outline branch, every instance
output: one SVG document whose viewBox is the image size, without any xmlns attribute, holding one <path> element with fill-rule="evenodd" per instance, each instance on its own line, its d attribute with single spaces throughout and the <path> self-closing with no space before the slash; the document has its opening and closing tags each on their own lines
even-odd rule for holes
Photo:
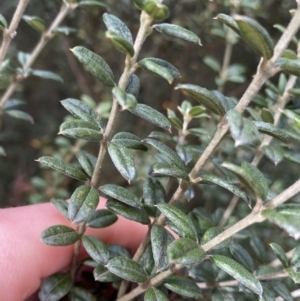
<svg viewBox="0 0 300 301">
<path fill-rule="evenodd" d="M 12 20 L 8 29 L 4 29 L 3 34 L 3 39 L 0 51 L 0 67 L 7 53 L 10 44 L 12 39 L 16 36 L 17 33 L 16 30 L 22 17 L 25 10 L 29 2 L 29 0 L 20 0 L 17 7 Z"/>
</svg>

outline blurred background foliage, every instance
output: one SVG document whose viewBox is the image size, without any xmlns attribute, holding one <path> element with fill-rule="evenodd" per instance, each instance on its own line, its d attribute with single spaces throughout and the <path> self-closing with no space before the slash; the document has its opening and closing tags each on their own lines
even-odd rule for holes
<svg viewBox="0 0 300 301">
<path fill-rule="evenodd" d="M 103 57 L 114 72 L 117 79 L 124 68 L 124 56 L 119 53 L 105 37 L 105 29 L 102 19 L 105 9 L 88 9 L 76 8 L 64 21 L 62 25 L 77 29 L 68 35 L 58 35 L 51 40 L 34 63 L 33 68 L 53 71 L 63 78 L 62 83 L 31 76 L 21 83 L 11 98 L 26 101 L 22 109 L 31 115 L 35 121 L 33 125 L 17 119 L 3 116 L 0 136 L 0 144 L 5 148 L 6 156 L 0 157 L 0 207 L 6 207 L 47 201 L 52 197 L 68 198 L 74 186 L 73 180 L 55 172 L 41 168 L 34 160 L 43 155 L 52 155 L 76 162 L 74 152 L 83 146 L 81 141 L 76 142 L 57 136 L 59 126 L 67 114 L 59 101 L 69 97 L 83 100 L 93 106 L 105 117 L 109 111 L 111 98 L 110 92 L 77 62 L 69 49 L 78 45 L 84 46 Z M 222 25 L 213 19 L 219 12 L 230 14 L 233 10 L 231 3 L 235 1 L 223 0 L 169 0 L 164 2 L 170 7 L 170 15 L 166 21 L 189 29 L 201 37 L 203 47 L 164 36 L 156 32 L 149 36 L 141 53 L 141 57 L 157 57 L 168 61 L 180 70 L 182 78 L 172 85 L 141 70 L 137 73 L 141 81 L 141 90 L 137 100 L 167 114 L 167 108 L 178 112 L 177 107 L 186 98 L 178 91 L 173 89 L 178 82 L 195 84 L 210 89 L 222 89 L 225 95 L 239 99 L 251 80 L 259 59 L 245 44 L 232 37 L 233 51 L 230 64 L 235 64 L 239 75 L 222 85 L 217 70 L 222 64 L 226 44 L 224 38 L 226 34 Z M 280 33 L 273 25 L 278 24 L 287 25 L 290 19 L 289 9 L 295 8 L 295 0 L 243 0 L 238 10 L 239 13 L 254 17 L 268 30 L 274 41 L 278 40 Z M 40 38 L 40 33 L 32 29 L 25 21 L 21 21 L 17 34 L 12 42 L 8 56 L 11 60 L 9 73 L 0 78 L 0 96 L 4 93 L 10 79 L 14 74 L 13 68 L 17 66 L 17 57 L 18 51 L 30 53 Z M 271 161 L 264 158 L 259 168 L 270 175 L 277 192 L 292 183 L 295 175 L 299 174 L 299 166 L 285 161 L 275 167 Z M 135 8 L 131 0 L 112 0 L 106 2 L 109 13 L 116 15 L 125 22 L 135 36 L 138 29 L 140 11 Z M 41 17 L 48 26 L 58 13 L 62 0 L 31 0 L 25 14 Z M 130 131 L 143 138 L 156 128 L 149 123 L 126 112 L 120 116 L 116 131 Z M 223 160 L 244 160 L 251 161 L 253 154 L 244 147 L 235 152 L 232 139 L 226 139 L 215 155 Z M 195 120 L 196 126 L 200 125 L 207 132 L 191 139 L 191 143 L 205 146 L 217 126 L 213 115 L 211 119 L 203 118 Z M 197 192 L 208 209 L 213 210 L 212 190 L 218 193 L 218 200 L 227 204 L 231 196 L 222 190 L 214 186 Z M 121 177 L 116 176 L 116 170 L 107 159 L 105 176 L 102 183 L 126 184 Z M 18 1 L 14 0 L 1 0 L 0 13 L 10 21 Z M 145 162 L 153 159 L 139 153 L 136 157 L 140 177 L 147 171 Z M 94 143 L 85 147 L 96 155 L 98 151 L 98 144 Z M 277 86 L 278 76 L 271 80 Z M 262 95 L 266 100 L 269 96 L 262 91 Z M 169 192 L 172 193 L 172 183 L 169 183 Z M 260 105 L 254 102 L 253 107 Z M 138 177 L 136 182 L 142 181 Z"/>
</svg>

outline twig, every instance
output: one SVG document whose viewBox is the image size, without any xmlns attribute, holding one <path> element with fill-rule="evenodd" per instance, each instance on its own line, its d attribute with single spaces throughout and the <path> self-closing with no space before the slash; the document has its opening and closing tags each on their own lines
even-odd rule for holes
<svg viewBox="0 0 300 301">
<path fill-rule="evenodd" d="M 3 30 L 3 39 L 2 44 L 0 50 L 0 67 L 7 53 L 10 44 L 12 39 L 15 37 L 17 28 L 25 10 L 29 2 L 29 0 L 20 0 L 17 7 L 12 20 L 8 29 Z"/>
</svg>

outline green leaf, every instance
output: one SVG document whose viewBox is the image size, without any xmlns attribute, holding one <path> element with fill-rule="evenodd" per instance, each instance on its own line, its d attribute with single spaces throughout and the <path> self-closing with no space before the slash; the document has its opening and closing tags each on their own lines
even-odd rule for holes
<svg viewBox="0 0 300 301">
<path fill-rule="evenodd" d="M 49 277 L 44 280 L 40 288 L 40 290 L 38 296 L 41 301 L 57 301 L 61 299 L 63 297 L 71 290 L 73 283 L 73 281 L 70 275 L 71 274 L 61 273 L 56 273 Z"/>
<path fill-rule="evenodd" d="M 198 264 L 203 261 L 205 255 L 205 251 L 197 245 L 197 243 L 189 238 L 184 237 L 176 240 L 170 244 L 167 254 L 169 259 L 170 263 L 173 263 L 187 265 Z"/>
<path fill-rule="evenodd" d="M 136 97 L 138 95 L 140 88 L 140 83 L 139 79 L 135 74 L 131 74 L 128 84 L 125 90 L 126 93 L 131 94 Z"/>
<path fill-rule="evenodd" d="M 163 226 L 159 225 L 154 225 L 151 229 L 151 243 L 153 256 L 156 268 L 157 268 L 157 272 L 167 269 L 167 268 L 169 264 L 167 256 L 167 250 L 168 246 L 174 239 L 173 237 Z"/>
<path fill-rule="evenodd" d="M 266 145 L 262 147 L 262 149 L 264 153 L 270 160 L 274 162 L 275 166 L 276 165 L 281 162 L 284 158 L 285 154 L 284 155 L 284 151 L 281 147 L 277 146 L 272 146 Z"/>
<path fill-rule="evenodd" d="M 77 223 L 77 224 L 88 220 L 89 216 L 94 212 L 98 205 L 99 201 L 99 196 L 97 190 L 92 187 L 85 185 L 83 185 L 78 187 L 72 195 L 70 201 L 68 208 L 68 214 L 70 219 L 73 223 Z"/>
<path fill-rule="evenodd" d="M 188 111 L 188 115 L 193 118 L 199 118 L 203 116 L 204 115 L 203 112 L 205 112 L 205 108 L 201 106 L 194 106 Z"/>
<path fill-rule="evenodd" d="M 95 261 L 100 264 L 105 264 L 108 262 L 109 258 L 109 251 L 107 246 L 101 241 L 95 237 L 93 236 L 88 236 L 84 235 L 82 238 L 82 242 L 84 247 L 87 252 L 91 257 Z"/>
<path fill-rule="evenodd" d="M 122 110 L 133 108 L 137 105 L 137 101 L 135 97 L 131 94 L 127 94 L 125 91 L 118 87 L 116 87 L 112 89 L 112 93 L 114 97 L 122 108 Z"/>
<path fill-rule="evenodd" d="M 108 146 L 108 151 L 111 158 L 115 166 L 120 173 L 124 178 L 130 182 L 135 176 L 136 172 L 133 157 L 129 150 L 124 146 L 120 145 L 121 144 L 110 143 Z"/>
<path fill-rule="evenodd" d="M 208 173 L 205 173 L 201 175 L 201 178 L 206 181 L 213 183 L 224 188 L 228 190 L 239 197 L 246 201 L 249 206 L 251 204 L 251 200 L 249 196 L 247 196 L 247 194 L 237 187 L 229 182 L 223 179 Z"/>
<path fill-rule="evenodd" d="M 261 172 L 253 165 L 246 162 L 242 163 L 241 167 L 235 165 L 229 162 L 223 162 L 221 165 L 227 169 L 228 169 L 237 175 L 242 181 L 246 186 L 249 189 L 258 197 L 264 200 L 266 199 L 268 192 L 268 184 L 265 178 Z"/>
<path fill-rule="evenodd" d="M 105 85 L 109 87 L 114 87 L 115 85 L 114 80 L 114 76 L 110 68 L 107 64 L 104 59 L 91 51 L 85 48 L 80 46 L 77 46 L 72 49 L 71 50 L 77 59 L 100 81 Z"/>
<path fill-rule="evenodd" d="M 75 119 L 73 120 L 68 120 L 64 122 L 60 125 L 59 133 L 57 134 L 63 135 L 70 138 L 81 139 L 93 142 L 98 142 L 103 139 L 103 134 L 99 132 L 99 130 L 98 126 L 93 123 L 85 121 L 79 119 Z"/>
<path fill-rule="evenodd" d="M 124 53 L 132 57 L 134 56 L 134 50 L 133 45 L 124 38 L 117 35 L 113 32 L 107 31 L 106 30 L 105 37 L 109 39 L 115 47 L 115 48 Z"/>
<path fill-rule="evenodd" d="M 70 300 L 71 301 L 97 301 L 96 297 L 93 296 L 88 290 L 81 288 L 77 287 L 73 287 L 68 296 Z"/>
<path fill-rule="evenodd" d="M 273 125 L 272 124 L 260 121 L 254 121 L 254 123 L 258 130 L 263 133 L 276 138 L 282 141 L 283 143 L 288 144 L 290 143 L 290 141 L 289 137 L 285 132 Z"/>
<path fill-rule="evenodd" d="M 262 108 L 261 113 L 261 117 L 263 121 L 268 123 L 272 124 L 274 123 L 274 119 L 272 114 L 271 114 L 270 110 L 266 109 L 267 108 Z"/>
<path fill-rule="evenodd" d="M 188 174 L 183 170 L 176 167 L 170 165 L 166 163 L 160 162 L 155 164 L 154 164 L 149 171 L 149 175 L 154 176 L 169 176 L 179 178 L 188 181 L 190 180 Z"/>
<path fill-rule="evenodd" d="M 66 200 L 60 199 L 51 199 L 51 201 L 56 208 L 65 218 L 69 219 L 68 212 L 68 202 L 64 201 Z"/>
<path fill-rule="evenodd" d="M 87 122 L 93 123 L 101 129 L 105 128 L 104 127 L 100 117 L 94 110 L 83 102 L 79 100 L 70 98 L 69 98 L 62 101 L 61 102 L 65 109 L 69 111 L 75 117 Z"/>
<path fill-rule="evenodd" d="M 292 301 L 294 300 L 290 293 L 289 289 L 287 288 L 285 284 L 280 281 L 276 281 L 274 284 L 274 281 L 271 285 L 271 289 L 272 287 L 273 289 L 278 296 L 282 297 L 283 300 L 288 301 Z"/>
<path fill-rule="evenodd" d="M 287 256 L 281 246 L 276 243 L 271 243 L 270 246 L 275 254 L 278 258 L 284 267 L 286 268 L 290 265 L 289 264 Z"/>
<path fill-rule="evenodd" d="M 202 293 L 200 289 L 195 282 L 195 281 L 182 276 L 176 275 L 172 275 L 170 276 L 164 280 L 163 285 L 168 289 L 183 296 L 190 297 L 188 298 L 200 299 L 203 297 Z"/>
<path fill-rule="evenodd" d="M 294 266 L 299 267 L 300 259 L 300 243 L 295 249 L 291 258 L 290 262 L 292 266 Z"/>
<path fill-rule="evenodd" d="M 132 45 L 133 43 L 133 41 L 131 33 L 127 26 L 118 18 L 116 16 L 106 13 L 104 13 L 103 16 L 103 20 L 107 28 L 107 30 L 124 39 Z"/>
<path fill-rule="evenodd" d="M 222 116 L 226 113 L 223 106 L 222 105 L 213 92 L 199 86 L 194 85 L 190 84 L 180 84 L 174 89 L 180 89 L 182 90 L 196 99 L 199 103 L 203 105 L 208 109 L 220 116 Z"/>
<path fill-rule="evenodd" d="M 284 158 L 290 161 L 291 162 L 298 164 L 300 164 L 300 154 L 296 154 L 294 155 L 290 153 L 285 153 L 284 156 Z"/>
<path fill-rule="evenodd" d="M 292 59 L 286 58 L 280 57 L 282 58 L 279 58 L 275 65 L 276 67 L 280 67 L 282 71 L 286 72 L 289 74 L 294 75 L 298 77 L 300 76 L 300 60 L 298 59 Z"/>
<path fill-rule="evenodd" d="M 232 259 L 228 257 L 221 255 L 211 255 L 211 257 L 210 257 L 215 264 L 221 269 L 227 273 L 239 282 L 248 288 L 255 293 L 259 295 L 262 295 L 263 291 L 263 289 L 259 281 L 245 268 L 243 266 Z"/>
<path fill-rule="evenodd" d="M 289 276 L 295 283 L 300 284 L 300 273 L 295 271 L 291 268 L 287 268 L 286 271 L 287 271 Z"/>
<path fill-rule="evenodd" d="M 167 296 L 160 290 L 154 287 L 149 287 L 151 288 L 148 288 L 144 296 L 144 301 L 167 301 L 169 300 Z"/>
<path fill-rule="evenodd" d="M 100 186 L 99 189 L 101 191 L 105 194 L 119 201 L 136 208 L 141 208 L 141 204 L 138 197 L 133 193 L 127 189 L 124 188 L 120 186 L 113 184 L 105 184 L 107 185 Z"/>
<path fill-rule="evenodd" d="M 246 269 L 250 271 L 254 271 L 255 269 L 254 263 L 252 258 L 246 249 L 245 249 L 240 245 L 233 243 L 230 246 L 230 251 L 237 261 L 243 265 Z"/>
<path fill-rule="evenodd" d="M 93 274 L 96 281 L 105 282 L 111 282 L 120 280 L 120 278 L 114 274 L 110 272 L 107 268 L 102 265 L 96 265 L 98 266 L 94 269 Z"/>
<path fill-rule="evenodd" d="M 203 62 L 211 69 L 216 72 L 220 72 L 221 70 L 221 66 L 219 62 L 214 58 L 210 56 L 206 56 L 203 58 Z"/>
<path fill-rule="evenodd" d="M 165 214 L 168 219 L 182 232 L 184 236 L 195 240 L 197 239 L 197 233 L 194 225 L 192 221 L 189 216 L 188 216 L 179 209 L 174 206 L 167 204 L 158 204 L 157 206 L 160 211 L 164 214 Z"/>
<path fill-rule="evenodd" d="M 218 14 L 217 17 L 214 18 L 219 21 L 226 25 L 234 31 L 239 35 L 240 35 L 240 30 L 238 25 L 234 19 L 234 18 L 228 15 L 221 13 L 222 14 Z"/>
<path fill-rule="evenodd" d="M 45 79 L 55 80 L 56 81 L 63 82 L 63 81 L 62 77 L 55 73 L 50 71 L 44 70 L 39 70 L 35 69 L 30 72 L 31 75 Z"/>
<path fill-rule="evenodd" d="M 271 38 L 265 28 L 262 27 L 257 21 L 246 16 L 235 16 L 234 18 L 239 28 L 239 32 L 241 36 L 253 50 L 266 59 L 270 59 L 272 57 L 273 53 L 274 46 Z"/>
<path fill-rule="evenodd" d="M 150 224 L 150 222 L 151 222 L 147 213 L 145 210 L 136 208 L 128 205 L 116 200 L 110 199 L 109 199 L 106 204 L 107 208 L 114 213 L 118 215 L 120 215 L 126 218 L 127 219 L 132 220 L 138 222 L 142 224 Z"/>
<path fill-rule="evenodd" d="M 80 170 L 70 164 L 58 159 L 47 156 L 44 156 L 35 161 L 37 161 L 46 166 L 56 170 L 67 175 L 68 176 L 76 179 L 85 182 L 87 179 L 86 175 Z"/>
<path fill-rule="evenodd" d="M 178 69 L 168 62 L 160 59 L 154 58 L 145 58 L 138 62 L 138 65 L 142 67 L 142 68 L 158 75 L 162 77 L 168 81 L 170 85 L 171 84 L 173 83 L 174 79 L 181 77 L 179 72 Z"/>
<path fill-rule="evenodd" d="M 52 33 L 59 34 L 70 35 L 68 34 L 75 33 L 77 30 L 76 29 L 71 27 L 65 26 L 58 26 L 60 27 L 55 27 L 57 28 L 53 29 Z"/>
<path fill-rule="evenodd" d="M 34 124 L 34 121 L 32 116 L 27 113 L 24 112 L 19 110 L 13 110 L 9 109 L 11 110 L 7 110 L 3 113 L 5 113 L 5 115 L 9 115 L 11 117 L 22 120 L 26 121 L 32 124 Z"/>
<path fill-rule="evenodd" d="M 195 154 L 191 145 L 183 145 L 177 144 L 176 146 L 176 150 L 181 159 L 186 165 L 194 159 L 194 156 Z"/>
<path fill-rule="evenodd" d="M 153 1 L 149 0 L 145 2 L 144 1 L 143 10 L 145 11 L 156 21 L 161 21 L 167 18 L 169 14 L 169 10 L 167 6 L 157 3 L 157 1 Z"/>
<path fill-rule="evenodd" d="M 92 213 L 89 218 L 87 224 L 88 227 L 95 228 L 104 228 L 109 226 L 116 222 L 118 218 L 115 214 L 106 209 L 100 209 L 102 210 L 97 210 Z"/>
<path fill-rule="evenodd" d="M 168 117 L 168 118 L 173 125 L 174 126 L 178 129 L 181 130 L 183 126 L 183 125 L 182 121 L 178 118 L 173 110 L 167 109 Z"/>
<path fill-rule="evenodd" d="M 147 138 L 143 140 L 143 141 L 152 146 L 156 149 L 162 154 L 168 158 L 172 163 L 174 165 L 178 168 L 184 170 L 185 168 L 184 164 L 181 159 L 176 152 L 175 152 L 170 148 L 161 142 L 157 140 L 151 138 Z"/>
<path fill-rule="evenodd" d="M 82 0 L 80 1 L 79 1 L 78 5 L 79 7 L 88 8 L 100 8 L 107 9 L 107 5 L 104 3 L 99 1 L 93 0 Z"/>
<path fill-rule="evenodd" d="M 95 165 L 96 167 L 97 158 L 94 156 L 84 151 L 78 151 L 77 153 L 76 151 L 76 156 L 80 164 L 84 170 L 88 175 L 92 177 L 94 171 Z"/>
<path fill-rule="evenodd" d="M 150 216 L 156 217 L 158 214 L 157 209 L 154 205 L 158 204 L 165 203 L 166 198 L 166 194 L 164 189 L 161 183 L 157 180 L 153 178 L 147 178 L 144 183 L 143 188 L 143 196 L 144 206 L 145 210 L 149 213 Z"/>
<path fill-rule="evenodd" d="M 42 33 L 46 31 L 46 28 L 44 20 L 35 16 L 23 15 L 23 20 L 27 23 L 34 29 L 39 32 Z"/>
<path fill-rule="evenodd" d="M 18 99 L 10 99 L 4 104 L 3 109 L 4 110 L 9 110 L 16 107 L 21 106 L 26 104 L 27 103 L 23 101 Z"/>
<path fill-rule="evenodd" d="M 79 238 L 79 234 L 72 228 L 68 227 L 64 225 L 56 225 L 45 229 L 42 233 L 41 236 L 41 240 L 46 244 L 52 246 L 65 246 L 74 244 Z"/>
<path fill-rule="evenodd" d="M 134 3 L 136 7 L 140 9 L 141 10 L 143 10 L 143 8 L 145 0 L 133 0 Z"/>
<path fill-rule="evenodd" d="M 300 115 L 295 113 L 296 112 L 294 112 L 290 110 L 286 109 L 283 111 L 284 113 L 288 118 L 293 120 L 297 126 L 299 129 L 300 127 Z M 291 94 L 291 91 L 288 92 Z"/>
<path fill-rule="evenodd" d="M 148 244 L 144 252 L 138 261 L 140 265 L 144 268 L 145 272 L 149 275 L 153 275 L 156 271 L 156 270 L 153 257 L 152 248 L 151 244 Z"/>
<path fill-rule="evenodd" d="M 246 144 L 257 144 L 259 141 L 259 134 L 257 129 L 253 122 L 242 117 L 240 113 L 233 109 L 232 109 L 227 112 L 227 117 L 231 132 L 231 134 L 235 141 L 235 147 Z"/>
<path fill-rule="evenodd" d="M 201 240 L 201 245 L 204 245 L 215 237 L 222 233 L 225 229 L 222 227 L 213 227 L 207 230 L 206 230 Z M 214 246 L 213 249 L 214 250 L 225 248 L 229 246 L 231 242 L 231 238 L 229 238 Z"/>
<path fill-rule="evenodd" d="M 4 157 L 2 156 L 4 156 L 5 158 L 6 154 L 5 150 L 1 145 L 0 148 L 0 156 Z"/>
<path fill-rule="evenodd" d="M 123 257 L 116 257 L 112 259 L 107 263 L 107 267 L 110 272 L 126 280 L 139 283 L 143 283 L 143 282 L 147 281 L 147 276 L 145 272 L 141 266 L 136 261 Z"/>
<path fill-rule="evenodd" d="M 115 134 L 111 141 L 116 144 L 119 144 L 127 148 L 132 149 L 144 151 L 147 151 L 148 149 L 141 141 L 141 139 L 137 136 L 128 132 L 120 132 L 116 134 Z"/>
<path fill-rule="evenodd" d="M 0 16 L 0 29 L 6 29 L 8 26 L 7 22 L 5 18 L 1 13 Z"/>
<path fill-rule="evenodd" d="M 286 231 L 296 239 L 300 239 L 300 232 L 299 215 L 299 211 L 295 211 L 296 215 L 289 215 L 291 214 L 286 215 L 271 209 L 267 209 L 262 212 L 262 213 L 267 219 Z"/>
<path fill-rule="evenodd" d="M 162 114 L 156 110 L 144 104 L 137 104 L 135 108 L 131 108 L 129 111 L 135 115 L 140 117 L 160 127 L 170 131 L 171 127 L 171 125 L 168 119 Z"/>
<path fill-rule="evenodd" d="M 180 26 L 172 24 L 164 23 L 162 24 L 158 24 L 153 26 L 153 28 L 160 32 L 169 36 L 178 38 L 201 45 L 201 41 L 199 37 L 191 31 L 184 28 Z"/>
</svg>

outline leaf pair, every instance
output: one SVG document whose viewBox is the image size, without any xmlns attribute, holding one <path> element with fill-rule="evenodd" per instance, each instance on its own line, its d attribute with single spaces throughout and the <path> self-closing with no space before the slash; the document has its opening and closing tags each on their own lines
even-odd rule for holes
<svg viewBox="0 0 300 301">
<path fill-rule="evenodd" d="M 134 0 L 135 5 L 140 9 L 144 11 L 149 15 L 155 20 L 157 21 L 161 21 L 167 18 L 169 14 L 169 10 L 167 6 L 160 4 L 156 1 L 152 0 Z"/>
</svg>

